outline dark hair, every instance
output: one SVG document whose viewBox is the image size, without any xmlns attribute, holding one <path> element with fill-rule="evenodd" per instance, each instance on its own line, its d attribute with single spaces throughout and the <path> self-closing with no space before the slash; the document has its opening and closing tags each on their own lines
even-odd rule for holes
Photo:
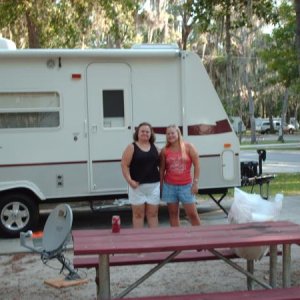
<svg viewBox="0 0 300 300">
<path fill-rule="evenodd" d="M 142 126 L 148 126 L 150 128 L 151 134 L 149 141 L 150 143 L 154 143 L 156 139 L 154 131 L 151 125 L 147 122 L 143 122 L 139 124 L 138 127 L 137 126 L 133 135 L 133 139 L 134 141 L 138 141 L 138 135 L 139 131 Z"/>
</svg>

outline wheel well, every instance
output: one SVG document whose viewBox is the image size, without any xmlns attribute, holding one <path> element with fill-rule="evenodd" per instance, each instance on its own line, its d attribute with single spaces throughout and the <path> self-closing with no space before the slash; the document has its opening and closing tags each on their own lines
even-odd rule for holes
<svg viewBox="0 0 300 300">
<path fill-rule="evenodd" d="M 28 189 L 24 188 L 12 188 L 14 189 L 5 190 L 0 192 L 0 197 L 2 197 L 6 195 L 14 193 L 18 193 L 23 194 L 31 198 L 35 203 L 37 205 L 39 204 L 40 200 L 35 193 Z"/>
</svg>

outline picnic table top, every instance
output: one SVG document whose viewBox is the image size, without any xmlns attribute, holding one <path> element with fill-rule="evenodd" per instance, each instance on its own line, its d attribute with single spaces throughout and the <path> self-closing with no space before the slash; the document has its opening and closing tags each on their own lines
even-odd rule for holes
<svg viewBox="0 0 300 300">
<path fill-rule="evenodd" d="M 175 227 L 164 227 L 135 229 L 131 228 L 127 229 L 121 229 L 120 233 L 112 233 L 110 229 L 104 229 L 74 230 L 72 233 L 74 245 L 74 255 L 133 253 L 160 252 L 165 251 L 205 249 L 210 249 L 243 247 L 269 245 L 288 244 L 300 244 L 300 225 L 287 221 L 277 221 L 275 222 L 259 222 L 239 224 L 205 225 L 197 226 Z"/>
</svg>

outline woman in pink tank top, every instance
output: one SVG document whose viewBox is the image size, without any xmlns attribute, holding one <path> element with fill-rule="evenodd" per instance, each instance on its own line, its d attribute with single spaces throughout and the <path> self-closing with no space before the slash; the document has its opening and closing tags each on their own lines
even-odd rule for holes
<svg viewBox="0 0 300 300">
<path fill-rule="evenodd" d="M 193 226 L 200 225 L 200 220 L 195 202 L 196 202 L 195 196 L 198 192 L 198 180 L 200 172 L 199 161 L 199 156 L 197 151 L 194 146 L 190 143 L 183 141 L 180 130 L 176 125 L 171 125 L 167 127 L 166 134 L 166 138 L 167 142 L 165 147 L 161 150 L 160 165 L 160 176 L 162 201 L 167 203 L 170 221 L 170 226 L 180 226 L 179 209 L 180 202 L 181 202 L 190 221 Z"/>
</svg>

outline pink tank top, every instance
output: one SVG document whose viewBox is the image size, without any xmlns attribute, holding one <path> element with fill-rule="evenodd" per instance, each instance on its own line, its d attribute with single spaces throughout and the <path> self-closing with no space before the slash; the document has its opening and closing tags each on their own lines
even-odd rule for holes
<svg viewBox="0 0 300 300">
<path fill-rule="evenodd" d="M 166 170 L 164 179 L 166 183 L 176 185 L 183 185 L 188 184 L 192 182 L 191 171 L 192 160 L 188 154 L 183 157 L 181 151 L 173 151 L 169 148 L 165 148 L 165 166 Z"/>
</svg>

